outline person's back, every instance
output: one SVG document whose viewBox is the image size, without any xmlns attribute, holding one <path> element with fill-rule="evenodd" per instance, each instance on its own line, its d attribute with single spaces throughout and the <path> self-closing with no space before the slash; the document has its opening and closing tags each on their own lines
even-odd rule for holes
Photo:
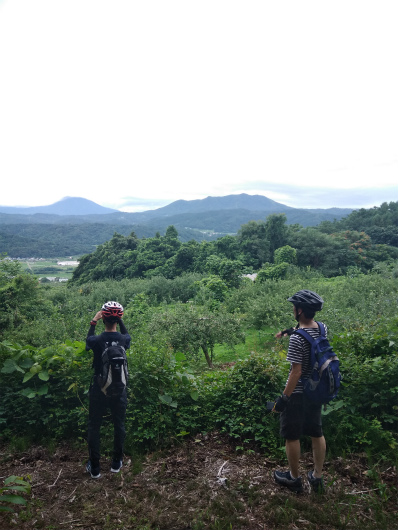
<svg viewBox="0 0 398 530">
<path fill-rule="evenodd" d="M 287 359 L 290 364 L 289 376 L 282 394 L 275 402 L 274 410 L 281 413 L 280 422 L 280 435 L 285 438 L 286 452 L 290 469 L 286 472 L 274 471 L 275 482 L 296 492 L 302 492 L 302 481 L 299 471 L 300 445 L 300 436 L 306 435 L 311 437 L 315 470 L 308 473 L 308 479 L 313 489 L 318 492 L 323 491 L 322 471 L 326 450 L 326 444 L 322 430 L 321 409 L 322 405 L 307 399 L 303 391 L 303 380 L 309 376 L 311 369 L 310 361 L 311 345 L 303 336 L 291 329 L 280 332 L 275 336 L 279 338 L 286 334 L 290 335 Z M 287 300 L 293 303 L 294 316 L 298 324 L 296 329 L 303 329 L 314 338 L 320 336 L 320 329 L 314 318 L 316 312 L 321 310 L 323 306 L 323 299 L 314 291 L 301 290 Z M 326 334 L 327 329 L 322 322 Z"/>
<path fill-rule="evenodd" d="M 119 392 L 109 394 L 103 391 L 99 383 L 102 370 L 102 357 L 105 350 L 112 346 L 121 347 L 124 351 L 130 347 L 131 338 L 122 320 L 123 308 L 119 303 L 110 301 L 104 304 L 101 310 L 97 312 L 90 324 L 90 328 L 86 340 L 86 350 L 92 350 L 94 354 L 93 361 L 94 376 L 89 392 L 89 407 L 88 438 L 89 460 L 86 467 L 92 478 L 100 478 L 100 431 L 102 420 L 107 408 L 110 407 L 114 428 L 114 440 L 113 455 L 111 472 L 119 472 L 122 466 L 123 450 L 125 435 L 124 423 L 127 404 L 127 390 L 125 386 L 120 388 Z M 99 335 L 95 335 L 97 322 L 102 319 L 106 330 Z M 120 332 L 116 330 L 119 323 Z"/>
</svg>

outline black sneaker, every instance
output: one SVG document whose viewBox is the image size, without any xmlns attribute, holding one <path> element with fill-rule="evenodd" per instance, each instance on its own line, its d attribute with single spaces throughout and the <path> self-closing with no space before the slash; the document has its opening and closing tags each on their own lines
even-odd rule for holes
<svg viewBox="0 0 398 530">
<path fill-rule="evenodd" d="M 86 467 L 86 471 L 91 474 L 91 478 L 96 479 L 100 478 L 101 476 L 100 471 L 100 467 L 93 467 L 90 460 L 87 463 Z"/>
<path fill-rule="evenodd" d="M 313 491 L 317 493 L 324 493 L 325 489 L 324 488 L 323 482 L 323 478 L 317 478 L 313 476 L 313 471 L 309 471 L 307 475 L 310 484 Z"/>
<path fill-rule="evenodd" d="M 291 476 L 290 471 L 285 472 L 279 471 L 274 471 L 274 478 L 277 483 L 288 488 L 290 490 L 299 493 L 303 491 L 302 481 L 301 477 L 294 479 Z"/>
<path fill-rule="evenodd" d="M 111 472 L 116 473 L 118 473 L 122 467 L 122 465 L 123 465 L 121 460 L 114 460 L 112 461 Z"/>
</svg>

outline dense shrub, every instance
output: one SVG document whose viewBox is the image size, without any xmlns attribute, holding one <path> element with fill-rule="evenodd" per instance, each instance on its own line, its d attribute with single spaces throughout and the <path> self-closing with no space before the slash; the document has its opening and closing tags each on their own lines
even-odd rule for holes
<svg viewBox="0 0 398 530">
<path fill-rule="evenodd" d="M 301 288 L 316 290 L 325 300 L 324 309 L 316 316 L 327 324 L 334 347 L 341 360 L 344 379 L 339 397 L 325 412 L 325 428 L 330 452 L 335 455 L 358 450 L 390 457 L 396 448 L 396 399 L 398 375 L 397 358 L 398 331 L 397 308 L 398 287 L 392 268 L 380 267 L 372 274 L 361 274 L 351 268 L 349 276 L 325 279 L 317 273 L 291 266 L 287 280 L 267 280 L 260 284 L 244 280 L 238 289 L 229 287 L 213 312 L 207 307 L 198 307 L 199 296 L 190 304 L 177 304 L 191 299 L 195 282 L 202 277 L 191 273 L 169 281 L 161 277 L 84 284 L 80 286 L 40 286 L 35 283 L 14 282 L 18 270 L 7 265 L 1 276 L 1 287 L 16 300 L 19 320 L 7 321 L 6 335 L 0 349 L 0 420 L 3 438 L 24 434 L 38 440 L 46 436 L 60 438 L 85 436 L 87 416 L 87 392 L 92 374 L 90 353 L 84 352 L 84 341 L 91 318 L 107 299 L 116 299 L 125 306 L 125 322 L 133 340 L 129 353 L 130 391 L 127 417 L 128 447 L 152 448 L 170 443 L 175 439 L 204 430 L 218 429 L 233 436 L 239 445 L 254 441 L 271 452 L 279 445 L 277 416 L 265 414 L 265 401 L 279 394 L 283 388 L 288 365 L 272 351 L 272 333 L 262 357 L 252 356 L 246 361 L 238 362 L 231 371 L 209 371 L 193 374 L 190 368 L 200 372 L 194 357 L 187 360 L 180 350 L 196 351 L 172 340 L 172 333 L 182 327 L 187 338 L 192 338 L 192 319 L 182 322 L 182 316 L 191 311 L 199 318 L 198 325 L 206 336 L 207 316 L 218 314 L 227 320 L 244 322 L 249 329 L 271 327 L 277 330 L 294 324 L 292 307 L 287 298 Z M 155 335 L 148 324 L 162 320 L 172 329 Z M 279 341 L 278 348 L 287 348 L 287 341 Z M 11 307 L 9 297 L 1 301 Z M 166 320 L 174 312 L 175 320 Z"/>
<path fill-rule="evenodd" d="M 340 454 L 365 451 L 370 455 L 381 457 L 389 456 L 392 460 L 396 457 L 398 424 L 397 409 L 398 409 L 396 397 L 398 393 L 398 358 L 396 354 L 383 358 L 362 359 L 350 354 L 345 357 L 341 357 L 343 380 L 338 399 L 330 405 L 325 418 L 325 430 L 328 443 L 334 454 Z"/>
</svg>

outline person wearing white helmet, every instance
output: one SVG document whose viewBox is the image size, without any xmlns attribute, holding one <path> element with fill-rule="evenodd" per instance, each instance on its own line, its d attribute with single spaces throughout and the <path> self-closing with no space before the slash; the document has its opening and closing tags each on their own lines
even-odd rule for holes
<svg viewBox="0 0 398 530">
<path fill-rule="evenodd" d="M 98 377 L 101 372 L 103 351 L 110 346 L 122 347 L 124 351 L 130 347 L 131 338 L 122 320 L 123 308 L 119 302 L 110 301 L 105 303 L 92 319 L 86 341 L 86 350 L 92 350 L 94 354 L 93 362 L 94 376 L 89 392 L 89 407 L 88 438 L 89 460 L 86 467 L 92 478 L 100 478 L 100 430 L 103 418 L 107 408 L 110 408 L 114 429 L 114 442 L 111 472 L 118 473 L 122 467 L 123 449 L 125 434 L 125 428 L 124 424 L 127 404 L 127 391 L 125 385 L 119 393 L 105 395 L 98 382 Z M 95 335 L 96 325 L 102 319 L 106 330 L 99 335 Z M 118 324 L 121 332 L 117 331 Z"/>
<path fill-rule="evenodd" d="M 323 300 L 317 293 L 307 290 L 300 290 L 287 300 L 293 304 L 294 316 L 297 322 L 296 328 L 286 329 L 276 334 L 277 339 L 285 335 L 290 336 L 287 358 L 291 365 L 287 382 L 281 396 L 277 398 L 273 411 L 281 413 L 280 422 L 280 429 L 281 435 L 285 440 L 286 452 L 289 465 L 289 471 L 274 471 L 274 478 L 277 483 L 297 493 L 303 490 L 302 479 L 299 473 L 300 443 L 300 437 L 305 434 L 311 437 L 314 462 L 314 470 L 308 472 L 308 480 L 313 490 L 319 493 L 324 491 L 322 472 L 326 449 L 326 444 L 322 429 L 321 412 L 322 405 L 308 400 L 303 392 L 302 378 L 308 377 L 311 371 L 310 360 L 311 345 L 301 335 L 294 333 L 295 329 L 302 328 L 315 339 L 321 334 L 317 323 L 314 319 L 316 312 L 321 310 L 323 306 Z M 328 328 L 323 324 L 326 334 Z"/>
</svg>

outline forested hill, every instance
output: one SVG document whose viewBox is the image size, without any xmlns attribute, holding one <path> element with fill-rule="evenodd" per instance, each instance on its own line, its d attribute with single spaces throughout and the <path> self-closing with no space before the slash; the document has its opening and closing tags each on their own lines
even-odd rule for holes
<svg viewBox="0 0 398 530">
<path fill-rule="evenodd" d="M 352 269 L 363 272 L 369 271 L 380 262 L 391 262 L 398 259 L 398 219 L 393 211 L 398 209 L 398 203 L 391 203 L 386 216 L 377 216 L 383 206 L 361 216 L 369 221 L 368 217 L 390 222 L 394 220 L 396 224 L 384 226 L 368 226 L 375 233 L 371 238 L 365 231 L 347 229 L 344 223 L 351 223 L 350 219 L 338 222 L 323 222 L 317 227 L 301 227 L 297 225 L 286 225 L 286 214 L 271 214 L 266 221 L 251 221 L 241 226 L 237 234 L 224 236 L 212 242 L 198 242 L 193 240 L 183 243 L 179 239 L 177 229 L 171 224 L 163 237 L 159 234 L 152 238 L 139 239 L 133 231 L 127 238 L 117 234 L 109 241 L 98 247 L 94 253 L 84 256 L 73 274 L 72 282 L 79 283 L 108 279 L 137 278 L 159 276 L 172 279 L 184 273 L 195 273 L 217 275 L 228 285 L 237 283 L 242 274 L 258 271 L 264 276 L 275 279 L 284 277 L 290 265 L 318 270 L 325 276 L 338 276 Z M 384 240 L 380 243 L 378 236 Z"/>
<path fill-rule="evenodd" d="M 159 209 L 136 213 L 129 213 L 109 210 L 85 199 L 68 197 L 50 206 L 27 208 L 0 207 L 0 252 L 6 253 L 11 257 L 54 257 L 94 252 L 96 246 L 110 239 L 115 232 L 126 236 L 133 231 L 139 238 L 155 236 L 157 232 L 164 234 L 169 225 L 173 225 L 177 228 L 181 242 L 193 239 L 197 241 L 212 241 L 227 234 L 236 234 L 242 225 L 252 220 L 266 220 L 269 214 L 284 213 L 288 224 L 299 224 L 303 226 L 315 226 L 324 221 L 339 220 L 353 210 L 336 208 L 311 210 L 291 208 L 260 195 L 239 194 L 222 197 L 208 197 L 202 200 L 187 201 L 179 200 Z"/>
<path fill-rule="evenodd" d="M 198 241 L 214 241 L 228 235 L 237 234 L 245 224 L 253 220 L 265 223 L 268 217 L 262 211 L 239 209 L 223 209 L 193 214 L 182 213 L 149 219 L 139 224 L 128 224 L 128 215 L 135 216 L 140 214 L 113 213 L 105 215 L 74 216 L 70 215 L 66 217 L 46 214 L 20 215 L 0 214 L 0 249 L 0 253 L 6 253 L 11 257 L 43 257 L 47 258 L 92 253 L 100 245 L 111 239 L 115 232 L 127 237 L 132 231 L 138 239 L 154 237 L 158 233 L 163 235 L 171 224 L 177 229 L 179 242 Z M 334 209 L 329 212 L 331 218 L 326 220 L 324 215 L 317 218 L 315 211 L 290 209 L 283 213 L 287 225 L 293 227 L 298 224 L 302 229 L 314 225 L 299 222 L 307 215 L 317 219 L 317 227 L 321 233 L 332 234 L 347 230 L 364 231 L 371 239 L 371 243 L 398 246 L 398 202 L 384 203 L 379 207 L 354 211 L 341 220 L 332 220 Z M 197 207 L 203 207 L 202 201 L 178 201 L 177 210 L 181 211 L 187 206 L 179 203 L 195 202 Z M 174 211 L 168 207 L 151 212 L 143 212 L 150 217 L 157 211 L 165 213 Z M 206 202 L 210 207 L 214 207 L 214 200 Z M 231 206 L 230 202 L 226 201 L 226 206 Z M 195 219 L 195 228 L 191 227 Z M 37 222 L 31 223 L 32 217 Z M 107 222 L 99 222 L 106 218 Z M 115 222 L 108 222 L 113 218 Z"/>
</svg>

